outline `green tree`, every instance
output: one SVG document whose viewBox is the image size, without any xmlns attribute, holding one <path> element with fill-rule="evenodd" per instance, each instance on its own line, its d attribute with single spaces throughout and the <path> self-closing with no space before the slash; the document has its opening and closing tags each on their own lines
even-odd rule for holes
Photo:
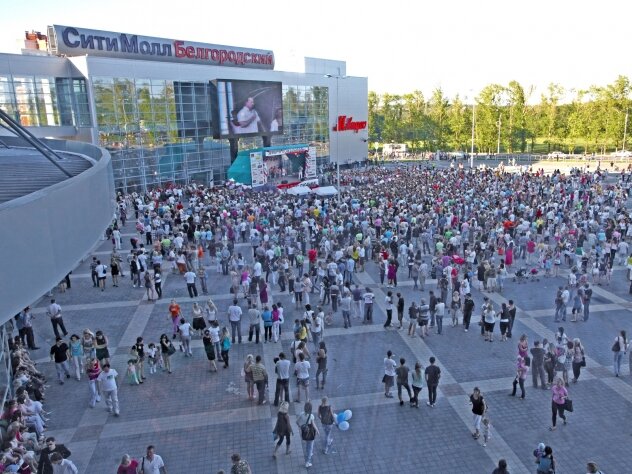
<svg viewBox="0 0 632 474">
<path fill-rule="evenodd" d="M 402 121 L 404 109 L 402 100 L 400 95 L 384 94 L 382 98 L 382 114 L 384 118 L 384 122 L 382 132 L 382 140 L 385 142 L 394 142 L 398 143 L 402 142 L 406 132 L 402 126 Z"/>
<path fill-rule="evenodd" d="M 471 138 L 471 110 L 461 100 L 458 94 L 450 105 L 448 112 L 448 126 L 451 132 L 448 142 L 450 149 L 463 151 L 468 149 L 468 143 Z"/>
<path fill-rule="evenodd" d="M 380 96 L 371 90 L 368 95 L 368 136 L 370 142 L 377 143 L 381 140 L 381 134 L 383 126 L 383 116 L 381 115 L 380 104 Z"/>
<path fill-rule="evenodd" d="M 404 106 L 404 116 L 403 125 L 407 131 L 405 140 L 411 143 L 412 148 L 416 150 L 421 148 L 426 138 L 425 132 L 426 126 L 426 121 L 425 110 L 426 106 L 424 97 L 421 91 L 416 90 L 409 94 L 405 94 L 402 98 Z"/>
<path fill-rule="evenodd" d="M 506 149 L 509 153 L 520 152 L 524 152 L 526 149 L 527 138 L 528 134 L 527 129 L 527 98 L 523 87 L 516 81 L 510 81 L 507 88 L 508 110 L 508 117 Z"/>
<path fill-rule="evenodd" d="M 492 84 L 483 88 L 476 99 L 477 104 L 476 109 L 476 143 L 480 151 L 488 153 L 496 152 L 499 122 L 505 92 L 505 88 L 498 84 Z"/>
<path fill-rule="evenodd" d="M 544 141 L 548 147 L 549 152 L 552 146 L 560 143 L 560 129 L 561 125 L 559 117 L 558 104 L 564 92 L 564 88 L 558 84 L 550 83 L 545 94 L 541 94 L 541 100 L 539 108 L 540 135 L 544 137 Z"/>
<path fill-rule="evenodd" d="M 433 92 L 428 104 L 429 143 L 432 150 L 445 150 L 447 144 L 447 140 L 449 136 L 448 113 L 449 104 L 448 100 L 443 94 L 442 88 L 436 88 Z"/>
</svg>

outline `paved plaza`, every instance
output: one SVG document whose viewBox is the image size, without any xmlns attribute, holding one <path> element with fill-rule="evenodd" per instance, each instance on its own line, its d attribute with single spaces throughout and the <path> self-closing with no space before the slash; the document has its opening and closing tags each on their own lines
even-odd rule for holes
<svg viewBox="0 0 632 474">
<path fill-rule="evenodd" d="M 335 411 L 347 409 L 354 411 L 348 432 L 334 431 L 335 454 L 323 455 L 318 437 L 311 472 L 324 473 L 492 473 L 498 458 L 506 458 L 512 474 L 536 472 L 532 452 L 541 441 L 553 447 L 560 473 L 584 473 L 586 460 L 594 460 L 608 474 L 629 472 L 631 461 L 632 380 L 627 362 L 619 379 L 612 375 L 612 342 L 619 329 L 631 329 L 628 285 L 624 267 L 615 267 L 613 281 L 609 287 L 595 286 L 589 323 L 562 323 L 569 338 L 580 337 L 587 350 L 587 364 L 578 383 L 568 388 L 576 410 L 568 416 L 569 424 L 551 432 L 551 392 L 531 388 L 531 375 L 527 375 L 527 400 L 508 397 L 515 372 L 518 336 L 527 334 L 530 342 L 552 337 L 559 324 L 553 322 L 555 288 L 566 281 L 563 276 L 519 284 L 507 279 L 504 293 L 488 294 L 497 305 L 513 298 L 519 310 L 512 340 L 484 342 L 477 325 L 483 294 L 474 289 L 475 310 L 470 331 L 450 327 L 448 315 L 444 320 L 444 335 L 410 338 L 405 330 L 383 329 L 385 288 L 379 285 L 378 268 L 372 262 L 363 273 L 355 274 L 355 281 L 374 290 L 377 304 L 373 325 L 368 326 L 353 318 L 354 327 L 344 330 L 340 311 L 324 332 L 329 356 L 326 390 L 316 391 L 313 382 L 309 390 L 316 409 L 322 395 L 328 395 Z M 206 302 L 205 295 L 189 299 L 183 277 L 163 271 L 163 299 L 148 303 L 144 289 L 132 288 L 125 265 L 126 276 L 119 288 L 113 288 L 109 277 L 104 293 L 92 287 L 88 259 L 71 274 L 72 288 L 65 293 L 54 292 L 70 334 L 80 334 L 84 328 L 101 329 L 109 339 L 113 367 L 119 372 L 121 417 L 108 415 L 103 401 L 90 409 L 88 381 L 70 379 L 63 387 L 55 383 L 55 370 L 47 355 L 55 337 L 44 310 L 49 298 L 43 298 L 35 310 L 37 350 L 32 355 L 52 384 L 46 393 L 46 407 L 53 412 L 48 432 L 71 449 L 71 458 L 83 473 L 115 473 L 123 453 L 139 459 L 150 443 L 163 458 L 170 474 L 229 472 L 231 454 L 238 451 L 250 464 L 254 473 L 297 473 L 305 470 L 299 431 L 295 424 L 291 454 L 272 459 L 272 431 L 276 418 L 276 407 L 249 402 L 240 370 L 247 354 L 262 354 L 270 375 L 270 401 L 274 395 L 273 358 L 282 351 L 289 355 L 293 321 L 304 312 L 295 310 L 289 295 L 273 291 L 272 300 L 282 301 L 286 310 L 281 342 L 234 344 L 230 351 L 231 368 L 211 373 L 200 339 L 194 338 L 192 359 L 179 352 L 172 358 L 173 374 L 159 371 L 139 386 L 127 385 L 124 375 L 131 346 L 141 334 L 146 344 L 158 341 L 160 333 L 171 334 L 167 308 L 171 297 L 176 298 L 190 322 L 192 301 Z M 383 359 L 390 348 L 397 359 L 405 357 L 410 368 L 418 359 L 425 366 L 434 354 L 443 373 L 436 407 L 426 407 L 427 390 L 424 386 L 419 410 L 399 405 L 397 399 L 383 397 Z M 471 437 L 472 421 L 468 397 L 474 386 L 479 386 L 488 404 L 493 436 L 486 447 Z M 218 275 L 207 259 L 210 278 L 209 290 L 226 325 L 226 309 L 232 299 L 229 277 Z M 425 292 L 413 291 L 412 283 L 401 268 L 399 288 L 407 304 L 427 296 L 437 283 L 430 280 Z M 134 222 L 124 227 L 123 257 L 128 255 Z M 109 262 L 111 242 L 102 242 L 93 254 Z M 290 414 L 293 422 L 303 404 L 292 403 Z M 238 244 L 236 250 L 251 256 L 250 244 Z M 245 310 L 242 328 L 248 333 Z"/>
</svg>

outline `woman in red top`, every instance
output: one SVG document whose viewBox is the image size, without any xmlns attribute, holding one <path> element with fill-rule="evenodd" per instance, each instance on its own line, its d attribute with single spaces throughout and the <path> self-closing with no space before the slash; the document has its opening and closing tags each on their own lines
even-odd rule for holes
<svg viewBox="0 0 632 474">
<path fill-rule="evenodd" d="M 179 321 L 181 310 L 175 299 L 172 299 L 169 308 L 170 316 L 172 324 L 173 335 L 173 339 L 175 339 L 177 334 L 179 325 Z"/>
<path fill-rule="evenodd" d="M 122 459 L 117 471 L 117 474 L 136 474 L 138 466 L 138 462 L 130 457 L 127 453 L 122 458 Z"/>
<path fill-rule="evenodd" d="M 86 370 L 88 377 L 89 384 L 91 396 L 90 407 L 95 408 L 96 403 L 100 401 L 100 397 L 97 379 L 101 372 L 101 368 L 98 359 L 94 358 L 88 360 L 88 362 L 86 365 Z"/>
</svg>

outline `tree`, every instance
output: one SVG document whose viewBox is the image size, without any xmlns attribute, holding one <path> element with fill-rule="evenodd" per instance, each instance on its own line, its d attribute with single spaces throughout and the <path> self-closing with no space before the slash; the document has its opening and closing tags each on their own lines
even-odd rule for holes
<svg viewBox="0 0 632 474">
<path fill-rule="evenodd" d="M 522 86 L 516 81 L 511 81 L 506 89 L 507 93 L 509 118 L 508 122 L 506 148 L 510 154 L 517 151 L 524 152 L 526 148 L 527 138 L 527 109 L 525 92 Z"/>
<path fill-rule="evenodd" d="M 368 97 L 368 137 L 370 142 L 379 142 L 381 139 L 381 134 L 383 126 L 383 117 L 380 112 L 380 97 L 377 93 L 370 91 Z"/>
<path fill-rule="evenodd" d="M 402 97 L 404 110 L 404 114 L 403 125 L 407 131 L 405 139 L 410 142 L 412 147 L 416 149 L 420 148 L 426 137 L 425 131 L 427 122 L 425 114 L 425 110 L 426 106 L 424 97 L 421 91 L 417 90 L 410 94 L 406 94 Z"/>
<path fill-rule="evenodd" d="M 551 151 L 551 145 L 556 144 L 560 142 L 560 125 L 558 110 L 558 104 L 565 90 L 561 85 L 550 83 L 545 94 L 541 94 L 539 121 L 541 125 L 540 134 L 545 138 L 545 142 L 548 146 L 548 151 Z"/>
<path fill-rule="evenodd" d="M 505 88 L 498 84 L 492 84 L 487 86 L 481 91 L 476 99 L 477 104 L 476 113 L 476 141 L 479 149 L 484 152 L 491 153 L 496 151 L 498 133 L 499 119 L 501 112 L 501 108 L 504 98 Z"/>
<path fill-rule="evenodd" d="M 457 95 L 449 108 L 447 121 L 451 134 L 448 140 L 449 147 L 453 150 L 466 150 L 468 147 L 468 142 L 471 137 L 471 113 L 469 108 L 463 103 L 458 95 Z"/>
<path fill-rule="evenodd" d="M 397 95 L 385 94 L 382 99 L 383 107 L 382 111 L 384 119 L 382 134 L 382 140 L 386 142 L 393 142 L 400 143 L 403 139 L 405 132 L 402 126 L 403 106 L 401 96 Z"/>
<path fill-rule="evenodd" d="M 447 139 L 449 135 L 448 116 L 448 107 L 449 103 L 447 98 L 443 94 L 441 88 L 437 88 L 433 92 L 428 104 L 429 136 L 430 145 L 433 150 L 441 150 L 445 149 Z"/>
</svg>

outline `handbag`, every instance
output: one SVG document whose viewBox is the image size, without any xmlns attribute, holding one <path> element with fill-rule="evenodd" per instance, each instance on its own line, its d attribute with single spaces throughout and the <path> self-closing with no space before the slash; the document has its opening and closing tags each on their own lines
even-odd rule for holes
<svg viewBox="0 0 632 474">
<path fill-rule="evenodd" d="M 301 437 L 303 440 L 310 441 L 314 440 L 316 435 L 315 429 L 312 423 L 312 415 L 309 415 L 306 423 L 301 426 Z"/>
<path fill-rule="evenodd" d="M 582 361 L 581 359 L 580 366 L 582 367 L 586 367 L 586 361 L 585 356 L 582 356 Z"/>
<path fill-rule="evenodd" d="M 573 404 L 573 400 L 568 398 L 567 398 L 564 403 L 564 410 L 565 410 L 572 413 L 574 410 Z"/>
<path fill-rule="evenodd" d="M 614 352 L 619 352 L 621 349 L 619 340 L 617 337 L 617 339 L 613 345 L 611 349 Z"/>
<path fill-rule="evenodd" d="M 172 343 L 170 343 L 168 348 L 168 352 L 167 352 L 169 356 L 175 354 L 176 350 Z"/>
<path fill-rule="evenodd" d="M 531 365 L 531 360 L 530 356 L 525 356 L 524 359 L 525 365 L 528 367 L 532 366 Z"/>
</svg>

